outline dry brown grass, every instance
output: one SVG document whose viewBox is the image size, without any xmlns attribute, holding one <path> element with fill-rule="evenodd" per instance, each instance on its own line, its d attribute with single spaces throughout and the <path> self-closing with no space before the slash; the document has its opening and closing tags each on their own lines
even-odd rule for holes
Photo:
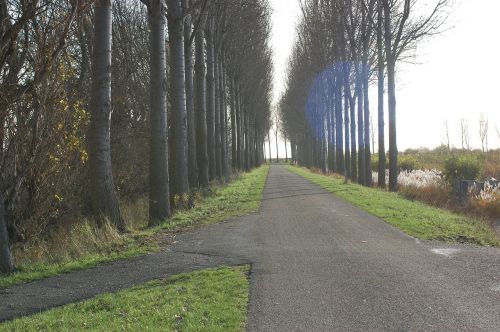
<svg viewBox="0 0 500 332">
<path fill-rule="evenodd" d="M 435 207 L 444 208 L 452 210 L 458 205 L 458 201 L 455 197 L 453 190 L 447 185 L 442 185 L 440 186 L 435 186 L 421 187 L 419 188 L 415 186 L 400 186 L 399 193 L 404 197 L 411 200 L 416 200 L 427 204 Z"/>
<path fill-rule="evenodd" d="M 38 262 L 42 261 L 47 262 L 57 263 L 81 257 L 89 253 L 100 253 L 108 251 L 113 247 L 120 244 L 121 237 L 113 226 L 107 223 L 99 229 L 93 222 L 86 220 L 77 223 L 63 224 L 54 229 L 52 233 L 44 239 L 18 244 L 13 248 L 13 253 L 16 260 L 16 264 L 20 265 L 32 262 Z"/>
<path fill-rule="evenodd" d="M 58 223 L 49 230 L 44 232 L 48 235 L 37 237 L 29 237 L 32 240 L 14 244 L 13 252 L 17 265 L 22 265 L 27 263 L 40 262 L 59 263 L 74 260 L 89 254 L 103 254 L 115 251 L 125 245 L 125 239 L 110 223 L 106 223 L 101 227 L 97 227 L 94 221 L 83 217 L 79 217 L 72 220 L 68 220 Z M 147 198 L 141 198 L 133 201 L 122 201 L 120 205 L 123 217 L 126 221 L 128 230 L 139 230 L 147 225 L 148 215 L 148 203 Z"/>
<path fill-rule="evenodd" d="M 446 184 L 442 186 L 431 186 L 418 188 L 414 186 L 401 186 L 398 193 L 407 199 L 419 201 L 432 206 L 449 210 L 453 212 L 471 216 L 481 219 L 488 224 L 493 225 L 494 220 L 500 218 L 500 196 L 498 195 L 491 199 L 482 199 L 478 196 L 472 194 L 467 202 L 463 203 L 460 202 L 452 188 Z"/>
</svg>

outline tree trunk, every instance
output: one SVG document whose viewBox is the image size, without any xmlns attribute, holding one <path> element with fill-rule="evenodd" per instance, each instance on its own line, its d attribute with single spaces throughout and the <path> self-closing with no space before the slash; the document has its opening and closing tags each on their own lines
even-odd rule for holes
<svg viewBox="0 0 500 332">
<path fill-rule="evenodd" d="M 221 100 L 220 77 L 220 67 L 219 54 L 216 49 L 214 53 L 214 74 L 215 96 L 215 140 L 216 162 L 216 175 L 218 179 L 222 179 L 222 167 L 221 156 L 222 158 L 221 149 L 222 144 L 221 139 L 221 109 Z"/>
<path fill-rule="evenodd" d="M 239 81 L 236 81 L 235 91 L 236 95 L 236 118 L 237 126 L 236 124 L 237 132 L 237 161 L 238 169 L 243 169 L 242 148 L 243 150 L 243 121 L 242 117 L 241 96 L 241 91 Z"/>
<path fill-rule="evenodd" d="M 288 157 L 287 144 L 287 140 L 285 135 L 284 137 L 285 153 L 285 162 L 288 163 Z"/>
<path fill-rule="evenodd" d="M 0 191 L 0 273 L 8 274 L 14 272 L 14 266 L 10 247 L 5 215 L 4 202 L 3 194 Z"/>
<path fill-rule="evenodd" d="M 221 63 L 220 69 L 221 85 L 221 125 L 222 157 L 221 155 L 222 163 L 222 175 L 227 182 L 229 179 L 228 154 L 227 145 L 227 113 L 226 90 L 226 75 L 224 63 L 224 58 L 225 57 L 221 56 L 220 64 Z"/>
<path fill-rule="evenodd" d="M 395 86 L 395 65 L 392 61 L 388 63 L 388 94 L 389 102 L 388 106 L 389 118 L 389 191 L 397 191 L 398 187 L 397 181 L 398 175 L 398 151 L 397 147 L 396 126 L 396 109 Z"/>
<path fill-rule="evenodd" d="M 245 169 L 245 157 L 246 127 L 245 120 L 246 114 L 243 101 L 243 93 L 241 87 L 241 82 L 238 85 L 238 94 L 239 98 L 238 109 L 239 118 L 238 129 L 239 133 L 238 140 L 238 146 L 239 152 L 238 154 L 239 158 L 239 166 L 241 170 Z"/>
<path fill-rule="evenodd" d="M 195 96 L 195 105 L 196 119 L 195 123 L 196 127 L 196 141 L 197 157 L 198 179 L 201 186 L 206 187 L 209 183 L 209 163 L 207 147 L 207 124 L 206 115 L 207 111 L 206 86 L 204 34 L 204 28 L 201 24 L 196 31 L 195 49 L 196 47 L 195 56 L 195 79 L 196 83 Z"/>
<path fill-rule="evenodd" d="M 271 129 L 269 129 L 268 138 L 269 140 L 268 141 L 269 145 L 268 143 L 269 149 L 269 161 L 270 165 L 272 163 L 272 159 L 271 144 L 271 140 L 270 135 Z"/>
<path fill-rule="evenodd" d="M 345 170 L 344 150 L 343 133 L 343 129 L 342 98 L 342 72 L 340 64 L 337 69 L 336 89 L 335 94 L 335 100 L 336 98 L 335 106 L 335 110 L 336 140 L 336 170 L 341 174 L 343 174 Z"/>
<path fill-rule="evenodd" d="M 383 8 L 379 0 L 377 6 L 378 13 L 377 36 L 377 47 L 378 69 L 378 157 L 379 155 L 378 164 L 378 186 L 381 188 L 385 188 L 386 182 L 385 169 L 386 171 L 385 138 L 384 107 L 384 94 L 385 78 L 384 74 L 385 68 L 384 50 L 383 39 Z"/>
<path fill-rule="evenodd" d="M 357 108 L 358 121 L 357 125 L 358 135 L 358 183 L 365 185 L 365 163 L 364 130 L 363 107 L 364 103 L 362 85 L 362 75 L 359 69 L 356 69 L 356 92 L 358 101 Z"/>
<path fill-rule="evenodd" d="M 237 170 L 237 135 L 236 104 L 236 93 L 235 88 L 236 90 L 235 82 L 234 78 L 231 78 L 231 152 L 232 166 L 233 170 Z"/>
<path fill-rule="evenodd" d="M 244 119 L 245 123 L 244 127 L 245 137 L 244 141 L 245 143 L 244 153 L 245 167 L 245 171 L 250 171 L 250 120 L 249 113 L 245 111 L 244 115 Z"/>
<path fill-rule="evenodd" d="M 167 122 L 167 93 L 165 31 L 165 20 L 163 0 L 151 0 L 149 8 L 151 60 L 150 58 L 150 153 L 150 173 L 149 210 L 149 226 L 155 226 L 166 219 L 170 216 L 169 184 L 168 163 L 168 145 Z"/>
<path fill-rule="evenodd" d="M 370 120 L 369 97 L 369 74 L 368 70 L 369 52 L 369 46 L 372 34 L 372 26 L 367 22 L 366 15 L 372 15 L 371 9 L 367 14 L 363 9 L 362 14 L 362 54 L 361 75 L 361 79 L 363 98 L 363 112 L 364 138 L 363 143 L 358 143 L 363 146 L 364 158 L 362 165 L 363 168 L 359 170 L 363 175 L 363 184 L 372 187 L 371 155 L 370 146 Z"/>
<path fill-rule="evenodd" d="M 349 178 L 353 181 L 357 181 L 357 166 L 356 131 L 356 116 L 355 118 L 356 110 L 356 104 L 355 99 L 351 91 L 349 79 L 349 72 L 348 65 L 344 62 L 344 81 L 345 99 L 346 115 L 348 118 L 348 122 L 350 125 L 349 129 L 346 128 L 347 132 L 350 132 L 350 157 Z M 355 87 L 355 95 L 358 89 L 358 83 L 356 80 Z M 349 153 L 346 149 L 346 155 Z M 349 112 L 350 110 L 350 114 L 346 113 Z"/>
<path fill-rule="evenodd" d="M 207 30 L 207 137 L 209 164 L 209 170 L 210 180 L 214 180 L 216 177 L 216 160 L 215 137 L 215 91 L 214 72 L 215 68 L 214 61 L 214 37 L 213 32 L 214 26 L 213 17 L 211 17 Z"/>
<path fill-rule="evenodd" d="M 110 141 L 111 101 L 111 52 L 112 30 L 112 0 L 98 0 L 95 5 L 94 12 L 94 45 L 92 90 L 90 107 L 91 118 L 88 137 L 90 188 L 92 207 L 97 220 L 101 225 L 107 218 L 121 231 L 125 231 L 126 225 L 121 215 L 116 195 L 111 166 Z"/>
<path fill-rule="evenodd" d="M 196 155 L 197 155 L 196 144 L 195 111 L 194 113 L 194 93 L 193 70 L 193 59 L 191 38 L 192 30 L 191 15 L 187 14 L 184 20 L 184 50 L 185 64 L 186 98 L 187 127 L 188 151 L 188 174 L 189 186 L 194 189 L 199 186 L 198 179 L 198 173 Z M 184 8 L 186 12 L 189 11 L 190 4 L 190 0 L 183 0 Z"/>
<path fill-rule="evenodd" d="M 370 119 L 369 96 L 369 77 L 367 61 L 363 61 L 363 72 L 362 76 L 363 82 L 364 111 L 364 150 L 365 154 L 364 167 L 364 184 L 371 187 L 372 185 L 371 155 L 370 144 Z"/>
<path fill-rule="evenodd" d="M 392 47 L 392 31 L 390 18 L 390 8 L 388 0 L 384 0 L 384 17 L 385 39 L 385 48 L 387 60 L 388 97 L 389 127 L 389 191 L 397 191 L 398 187 L 397 181 L 398 173 L 398 162 L 397 160 L 398 156 L 396 132 L 396 108 L 395 85 L 395 56 Z"/>
<path fill-rule="evenodd" d="M 279 155 L 278 138 L 278 128 L 276 123 L 275 139 L 276 147 L 276 162 L 279 163 Z"/>
<path fill-rule="evenodd" d="M 350 169 L 350 149 L 349 124 L 350 126 L 349 117 L 349 98 L 348 93 L 351 93 L 345 90 L 344 97 L 344 138 L 345 144 L 344 159 L 344 180 L 346 183 L 351 176 Z"/>
<path fill-rule="evenodd" d="M 172 120 L 171 127 L 173 143 L 173 153 L 171 154 L 173 158 L 171 165 L 172 169 L 172 191 L 173 196 L 181 196 L 189 192 L 188 167 L 188 150 L 187 127 L 186 98 L 185 71 L 184 42 L 184 29 L 182 8 L 179 0 L 168 0 L 168 5 L 169 17 L 168 21 L 171 62 L 170 74 L 172 87 Z"/>
<path fill-rule="evenodd" d="M 331 95 L 330 95 L 327 112 L 328 120 L 327 129 L 328 127 L 328 168 L 329 172 L 336 172 L 335 157 L 335 135 L 334 130 L 335 126 L 334 121 L 335 123 L 333 111 L 334 109 L 334 105 L 332 101 Z"/>
</svg>

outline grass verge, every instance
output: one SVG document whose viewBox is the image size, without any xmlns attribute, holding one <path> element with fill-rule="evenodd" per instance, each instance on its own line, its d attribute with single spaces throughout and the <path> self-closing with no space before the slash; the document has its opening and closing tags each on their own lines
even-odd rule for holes
<svg viewBox="0 0 500 332">
<path fill-rule="evenodd" d="M 246 324 L 249 286 L 248 279 L 249 266 L 231 267 L 204 270 L 192 273 L 178 275 L 165 280 L 155 281 L 113 294 L 104 294 L 80 303 L 72 304 L 27 317 L 0 324 L 0 331 L 75 331 L 79 330 L 110 331 L 149 331 L 153 330 L 172 331 L 243 331 Z"/>
<path fill-rule="evenodd" d="M 400 229 L 410 236 L 426 240 L 440 240 L 448 242 L 462 242 L 493 246 L 500 246 L 500 241 L 493 230 L 484 222 L 466 216 L 458 215 L 448 211 L 432 207 L 419 202 L 407 200 L 396 193 L 392 193 L 378 189 L 366 187 L 353 183 L 344 184 L 343 179 L 334 175 L 330 176 L 314 173 L 306 169 L 292 166 L 284 166 L 289 170 L 303 177 L 352 204 Z"/>
<path fill-rule="evenodd" d="M 77 270 L 85 269 L 106 262 L 134 257 L 157 251 L 169 244 L 176 233 L 185 231 L 193 227 L 206 224 L 219 222 L 230 218 L 258 211 L 262 198 L 262 194 L 270 166 L 263 166 L 240 177 L 226 186 L 214 187 L 212 194 L 207 197 L 199 197 L 195 208 L 189 210 L 176 212 L 171 218 L 157 227 L 148 229 L 143 227 L 137 230 L 131 230 L 128 234 L 121 235 L 109 226 L 105 229 L 96 229 L 87 223 L 80 225 L 69 235 L 63 235 L 55 238 L 58 245 L 57 251 L 65 253 L 60 255 L 53 254 L 57 249 L 48 250 L 53 256 L 37 259 L 31 257 L 21 262 L 17 261 L 17 271 L 10 275 L 0 275 L 0 289 L 23 283 Z M 147 220 L 141 222 L 133 221 L 139 225 L 145 225 Z"/>
</svg>

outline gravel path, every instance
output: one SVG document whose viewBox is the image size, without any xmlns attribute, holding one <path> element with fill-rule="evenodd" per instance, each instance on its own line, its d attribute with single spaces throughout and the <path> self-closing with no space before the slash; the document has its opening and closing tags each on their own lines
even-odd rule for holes
<svg viewBox="0 0 500 332">
<path fill-rule="evenodd" d="M 118 262 L 0 291 L 0 321 L 91 297 L 99 293 L 117 290 L 150 280 L 207 267 L 252 263 L 248 331 L 255 331 L 467 331 L 500 331 L 500 249 L 448 245 L 438 242 L 420 242 L 404 234 L 376 218 L 350 205 L 297 175 L 275 164 L 271 169 L 264 193 L 263 205 L 259 213 L 204 227 L 196 231 L 179 236 L 176 243 L 164 252 L 128 261 Z"/>
</svg>

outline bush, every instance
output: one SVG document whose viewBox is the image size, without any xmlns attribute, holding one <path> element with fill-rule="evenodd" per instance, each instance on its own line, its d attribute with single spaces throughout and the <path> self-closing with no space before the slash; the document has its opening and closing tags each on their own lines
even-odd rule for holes
<svg viewBox="0 0 500 332">
<path fill-rule="evenodd" d="M 446 179 L 449 183 L 453 185 L 457 180 L 476 180 L 480 172 L 481 166 L 478 160 L 468 156 L 463 155 L 458 157 L 454 156 L 446 159 L 445 164 L 445 169 L 444 174 Z"/>
<path fill-rule="evenodd" d="M 371 165 L 372 171 L 377 172 L 378 172 L 378 167 L 379 159 L 378 154 L 373 154 L 371 160 Z M 388 169 L 389 164 L 388 162 L 388 158 L 386 158 L 385 161 L 385 169 Z"/>
<path fill-rule="evenodd" d="M 400 156 L 398 159 L 398 166 L 399 170 L 408 171 L 412 171 L 420 168 L 417 160 L 413 157 L 409 156 Z"/>
<path fill-rule="evenodd" d="M 443 184 L 445 185 L 436 185 L 423 187 L 411 186 L 401 186 L 399 189 L 399 194 L 405 198 L 410 200 L 414 200 L 422 202 L 426 204 L 440 208 L 445 208 L 452 209 L 456 204 L 456 200 L 452 190 L 449 185 Z"/>
<path fill-rule="evenodd" d="M 483 191 L 478 194 L 474 195 L 470 198 L 469 203 L 468 209 L 474 214 L 493 219 L 500 218 L 500 188 L 486 187 L 484 191 Z"/>
</svg>

